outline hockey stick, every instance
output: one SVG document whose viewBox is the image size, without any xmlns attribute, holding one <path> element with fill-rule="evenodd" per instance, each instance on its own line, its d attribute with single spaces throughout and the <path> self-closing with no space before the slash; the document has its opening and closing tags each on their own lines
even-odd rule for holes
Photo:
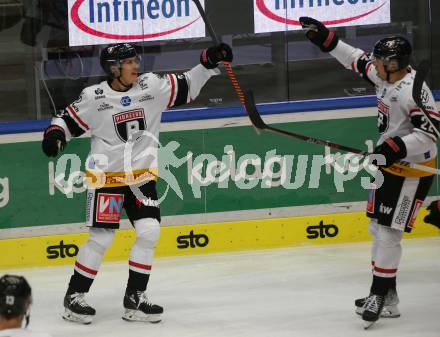
<svg viewBox="0 0 440 337">
<path fill-rule="evenodd" d="M 208 32 L 211 37 L 216 45 L 217 45 L 221 42 L 220 40 L 213 29 L 213 28 L 208 18 L 207 17 L 205 12 L 199 0 L 193 0 L 208 30 Z"/>
<path fill-rule="evenodd" d="M 238 97 L 241 104 L 246 108 L 245 97 L 240 85 L 231 67 L 229 62 L 223 62 L 234 89 Z M 208 32 L 215 44 L 217 45 L 222 41 L 218 37 L 213 28 L 199 0 L 193 0 L 208 30 Z"/>
<path fill-rule="evenodd" d="M 363 157 L 371 156 L 371 153 L 355 148 L 327 141 L 312 137 L 306 136 L 276 128 L 268 125 L 264 122 L 257 110 L 252 92 L 248 90 L 245 94 L 245 99 L 246 109 L 253 125 L 258 129 L 268 131 L 289 137 L 299 139 L 314 144 L 321 145 L 340 150 L 357 154 Z M 395 163 L 398 165 L 415 169 L 433 174 L 440 175 L 440 170 L 423 165 L 402 161 Z"/>
<path fill-rule="evenodd" d="M 434 124 L 429 116 L 429 113 L 425 107 L 422 100 L 422 95 L 423 85 L 427 76 L 429 72 L 430 66 L 429 61 L 425 60 L 422 60 L 419 65 L 416 69 L 416 74 L 414 80 L 412 94 L 413 99 L 418 107 L 421 109 L 428 121 L 428 122 L 435 132 L 440 139 L 440 132 Z"/>
<path fill-rule="evenodd" d="M 257 110 L 252 90 L 249 90 L 244 94 L 239 83 L 228 62 L 224 62 L 228 74 L 239 99 L 242 105 L 244 105 L 246 111 L 258 134 L 260 130 L 266 130 L 312 143 L 327 146 L 344 151 L 355 153 L 365 157 L 371 154 L 365 151 L 347 146 L 341 145 L 311 137 L 301 135 L 294 133 L 271 127 L 265 124 Z M 216 45 L 221 41 L 216 34 L 203 8 L 198 0 L 193 0 L 208 30 L 208 32 Z M 396 164 L 427 172 L 440 175 L 440 170 L 422 165 L 400 161 Z"/>
</svg>

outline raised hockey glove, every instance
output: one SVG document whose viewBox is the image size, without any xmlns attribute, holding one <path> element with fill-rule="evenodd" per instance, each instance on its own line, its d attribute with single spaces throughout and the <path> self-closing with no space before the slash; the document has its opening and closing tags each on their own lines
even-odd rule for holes
<svg viewBox="0 0 440 337">
<path fill-rule="evenodd" d="M 228 62 L 232 62 L 233 58 L 233 54 L 232 50 L 230 46 L 224 43 L 220 43 L 220 44 L 213 46 L 203 50 L 200 57 L 200 62 L 205 68 L 209 69 L 213 69 L 217 67 L 220 62 L 224 61 Z"/>
<path fill-rule="evenodd" d="M 42 148 L 44 153 L 49 157 L 56 157 L 59 151 L 59 150 L 63 150 L 66 144 L 66 140 L 65 133 L 62 127 L 55 125 L 51 125 L 44 131 L 44 137 L 42 143 Z"/>
<path fill-rule="evenodd" d="M 315 19 L 308 17 L 300 17 L 299 20 L 300 23 L 303 28 L 307 29 L 306 36 L 309 40 L 320 48 L 324 52 L 329 52 L 333 50 L 336 46 L 339 40 L 339 38 L 335 32 L 331 31 L 324 25 L 319 21 Z"/>
<path fill-rule="evenodd" d="M 381 144 L 374 149 L 373 154 L 378 155 L 384 155 L 386 162 L 385 164 L 380 164 L 374 163 L 378 166 L 383 167 L 388 167 L 392 165 L 399 160 L 407 156 L 407 152 L 405 144 L 400 137 L 396 136 L 397 137 L 392 137 L 388 138 Z"/>
<path fill-rule="evenodd" d="M 438 200 L 431 202 L 431 203 L 427 208 L 427 210 L 431 212 L 429 214 L 425 216 L 424 221 L 426 223 L 432 224 L 440 229 L 440 200 Z"/>
</svg>

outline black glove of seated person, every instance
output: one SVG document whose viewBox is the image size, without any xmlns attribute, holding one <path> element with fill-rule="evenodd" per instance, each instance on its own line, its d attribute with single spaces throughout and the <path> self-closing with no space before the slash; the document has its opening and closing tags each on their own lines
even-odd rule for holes
<svg viewBox="0 0 440 337">
<path fill-rule="evenodd" d="M 219 44 L 211 47 L 202 51 L 200 58 L 200 62 L 205 68 L 209 69 L 213 69 L 217 67 L 220 62 L 224 61 L 228 62 L 232 62 L 233 56 L 232 50 L 230 46 L 224 43 Z"/>
<path fill-rule="evenodd" d="M 436 200 L 431 203 L 427 208 L 427 210 L 431 212 L 429 214 L 425 216 L 424 221 L 426 223 L 432 224 L 440 229 L 440 200 Z"/>
<path fill-rule="evenodd" d="M 388 167 L 392 165 L 399 160 L 407 156 L 407 152 L 405 144 L 400 137 L 396 136 L 396 137 L 387 138 L 385 141 L 374 149 L 373 154 L 378 155 L 384 155 L 386 162 L 385 164 L 377 164 L 377 160 L 375 164 L 380 167 Z"/>
<path fill-rule="evenodd" d="M 44 153 L 49 157 L 56 157 L 59 150 L 63 150 L 66 144 L 66 139 L 64 129 L 59 126 L 55 125 L 51 125 L 44 131 L 44 137 L 42 143 L 42 148 Z"/>
<path fill-rule="evenodd" d="M 307 29 L 306 37 L 313 43 L 319 47 L 323 52 L 329 52 L 333 50 L 336 46 L 339 40 L 339 39 L 335 32 L 331 31 L 324 25 L 319 21 L 315 19 L 308 17 L 300 17 L 299 21 L 303 28 Z"/>
</svg>

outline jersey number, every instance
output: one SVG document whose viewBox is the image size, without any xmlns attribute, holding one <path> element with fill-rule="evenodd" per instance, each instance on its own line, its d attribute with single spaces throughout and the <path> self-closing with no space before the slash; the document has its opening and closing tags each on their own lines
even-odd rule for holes
<svg viewBox="0 0 440 337">
<path fill-rule="evenodd" d="M 425 116 L 421 116 L 421 122 L 420 129 L 422 129 L 422 130 L 435 135 L 435 131 L 431 124 L 429 122 L 428 118 Z"/>
</svg>

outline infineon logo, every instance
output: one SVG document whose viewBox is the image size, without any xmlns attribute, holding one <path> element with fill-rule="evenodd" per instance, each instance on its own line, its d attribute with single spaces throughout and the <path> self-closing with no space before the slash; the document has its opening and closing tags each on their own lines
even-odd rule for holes
<svg viewBox="0 0 440 337">
<path fill-rule="evenodd" d="M 69 8 L 69 46 L 104 44 L 126 41 L 165 40 L 183 38 L 205 37 L 205 26 L 192 0 L 68 0 Z M 201 0 L 203 7 L 205 1 Z"/>
<path fill-rule="evenodd" d="M 254 13 L 255 33 L 302 29 L 298 19 L 302 16 L 309 16 L 318 19 L 328 26 L 350 26 L 371 24 L 390 23 L 390 0 L 254 0 Z"/>
</svg>

